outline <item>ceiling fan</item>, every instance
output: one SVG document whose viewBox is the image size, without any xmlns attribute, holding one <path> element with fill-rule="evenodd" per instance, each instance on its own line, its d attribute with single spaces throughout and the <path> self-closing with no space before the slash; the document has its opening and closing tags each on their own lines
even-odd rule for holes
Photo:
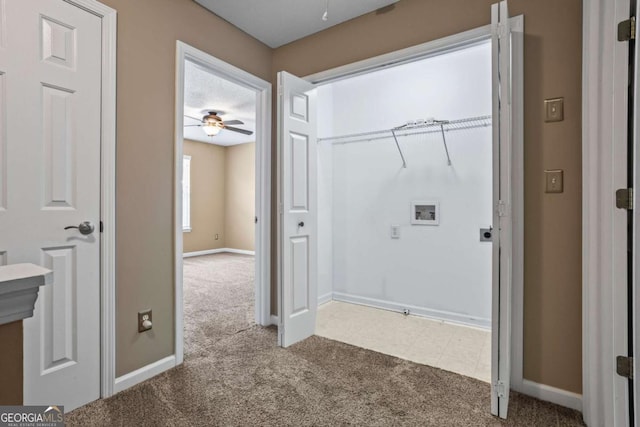
<svg viewBox="0 0 640 427">
<path fill-rule="evenodd" d="M 208 114 L 205 115 L 200 119 L 186 115 L 184 116 L 201 122 L 200 124 L 190 125 L 185 125 L 185 127 L 202 127 L 203 130 L 207 135 L 212 137 L 217 135 L 220 131 L 224 129 L 246 135 L 253 135 L 252 131 L 230 126 L 228 125 L 241 125 L 245 123 L 238 120 L 223 121 L 220 117 L 223 113 L 214 111 L 208 111 Z"/>
</svg>

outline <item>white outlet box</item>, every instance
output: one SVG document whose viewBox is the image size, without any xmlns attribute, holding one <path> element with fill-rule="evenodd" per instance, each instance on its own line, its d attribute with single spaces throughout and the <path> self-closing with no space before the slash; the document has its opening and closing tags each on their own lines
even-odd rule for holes
<svg viewBox="0 0 640 427">
<path fill-rule="evenodd" d="M 400 239 L 400 225 L 391 225 L 391 238 L 394 239 Z"/>
</svg>

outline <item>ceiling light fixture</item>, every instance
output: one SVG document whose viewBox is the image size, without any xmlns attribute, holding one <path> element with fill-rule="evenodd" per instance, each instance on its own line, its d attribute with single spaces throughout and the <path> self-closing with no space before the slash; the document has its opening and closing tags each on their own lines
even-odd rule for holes
<svg viewBox="0 0 640 427">
<path fill-rule="evenodd" d="M 329 0 L 326 0 L 326 5 L 324 14 L 322 16 L 322 20 L 326 22 L 328 20 L 328 16 Z"/>
<path fill-rule="evenodd" d="M 214 120 L 207 120 L 202 126 L 203 131 L 209 136 L 211 137 L 215 136 L 220 132 L 222 128 L 220 125 L 220 123 Z"/>
</svg>

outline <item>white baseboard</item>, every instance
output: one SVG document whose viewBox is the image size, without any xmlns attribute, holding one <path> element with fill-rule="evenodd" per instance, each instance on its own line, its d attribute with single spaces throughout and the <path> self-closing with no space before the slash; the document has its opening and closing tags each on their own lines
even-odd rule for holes
<svg viewBox="0 0 640 427">
<path fill-rule="evenodd" d="M 145 366 L 139 369 L 119 377 L 115 379 L 114 393 L 118 393 L 144 381 L 145 381 L 163 372 L 176 366 L 175 356 L 172 355 Z"/>
<path fill-rule="evenodd" d="M 403 312 L 404 309 L 409 309 L 410 314 L 441 321 L 484 329 L 491 329 L 491 319 L 480 318 L 476 318 L 445 311 L 436 310 L 422 307 L 365 297 L 348 294 L 334 291 L 331 296 L 333 300 L 363 305 L 378 308 L 399 312 Z"/>
<path fill-rule="evenodd" d="M 330 293 L 327 293 L 318 297 L 318 305 L 321 305 L 333 300 L 333 292 L 328 292 Z"/>
<path fill-rule="evenodd" d="M 249 255 L 254 255 L 255 257 L 255 251 L 245 250 L 229 248 L 224 248 L 223 250 L 224 252 L 240 254 Z"/>
<path fill-rule="evenodd" d="M 198 251 L 191 252 L 187 252 L 183 253 L 183 258 L 193 257 L 207 255 L 219 253 L 224 252 L 224 249 L 220 248 L 221 249 L 214 249 Z"/>
<path fill-rule="evenodd" d="M 279 320 L 278 316 L 274 315 L 272 315 L 270 316 L 271 324 L 272 325 L 278 326 L 279 322 Z"/>
<path fill-rule="evenodd" d="M 555 404 L 582 412 L 582 395 L 571 392 L 550 386 L 523 379 L 521 387 L 515 391 L 517 391 L 544 401 L 550 402 Z"/>
<path fill-rule="evenodd" d="M 188 252 L 183 253 L 183 258 L 193 257 L 200 256 L 215 254 L 220 253 L 233 253 L 249 255 L 255 255 L 255 251 L 251 251 L 238 249 L 228 248 L 220 248 L 218 249 L 213 249 L 200 251 Z"/>
</svg>

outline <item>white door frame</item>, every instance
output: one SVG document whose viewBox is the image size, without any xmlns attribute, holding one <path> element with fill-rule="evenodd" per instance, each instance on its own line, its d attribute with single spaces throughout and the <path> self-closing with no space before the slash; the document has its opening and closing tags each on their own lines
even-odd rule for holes
<svg viewBox="0 0 640 427">
<path fill-rule="evenodd" d="M 522 78 L 523 42 L 522 32 L 524 27 L 524 17 L 521 15 L 510 18 L 513 35 L 513 71 L 512 93 L 513 99 L 512 122 L 513 134 L 511 163 L 512 207 L 512 269 L 511 355 L 511 389 L 532 394 L 537 387 L 523 379 L 523 317 L 524 217 L 523 132 L 524 128 L 523 115 L 523 82 Z M 419 60 L 471 46 L 491 39 L 491 24 L 397 51 L 342 66 L 303 77 L 312 83 L 320 85 L 367 73 L 372 71 Z M 546 400 L 551 400 L 556 396 L 541 396 Z"/>
<path fill-rule="evenodd" d="M 256 225 L 255 244 L 256 251 L 255 266 L 255 320 L 257 324 L 266 326 L 271 324 L 270 309 L 270 278 L 271 156 L 271 84 L 247 72 L 218 59 L 209 54 L 177 40 L 176 70 L 175 141 L 175 166 L 174 183 L 175 187 L 174 240 L 175 268 L 175 353 L 176 365 L 181 364 L 183 360 L 183 325 L 184 321 L 183 308 L 183 239 L 182 216 L 182 173 L 184 110 L 184 66 L 185 60 L 193 61 L 206 68 L 215 75 L 256 92 L 257 97 L 256 108 L 256 197 L 255 204 L 258 221 Z"/>
<path fill-rule="evenodd" d="M 615 189 L 627 187 L 627 126 L 628 42 L 617 42 L 617 23 L 630 17 L 630 2 L 626 0 L 583 0 L 583 84 L 582 125 L 583 147 L 582 159 L 583 181 L 583 271 L 583 416 L 588 425 L 596 426 L 605 425 L 615 427 L 627 425 L 629 399 L 626 380 L 615 373 L 615 356 L 627 354 L 627 257 L 626 212 L 615 208 Z"/>
<path fill-rule="evenodd" d="M 95 0 L 63 0 L 68 3 L 95 15 L 101 19 L 102 27 L 101 126 L 101 175 L 100 179 L 101 193 L 100 219 L 102 224 L 100 253 L 101 321 L 100 329 L 101 337 L 101 397 L 112 396 L 115 380 L 115 346 L 116 290 L 115 267 L 116 254 L 115 237 L 116 202 L 115 198 L 116 188 L 116 81 L 117 11 Z"/>
</svg>

